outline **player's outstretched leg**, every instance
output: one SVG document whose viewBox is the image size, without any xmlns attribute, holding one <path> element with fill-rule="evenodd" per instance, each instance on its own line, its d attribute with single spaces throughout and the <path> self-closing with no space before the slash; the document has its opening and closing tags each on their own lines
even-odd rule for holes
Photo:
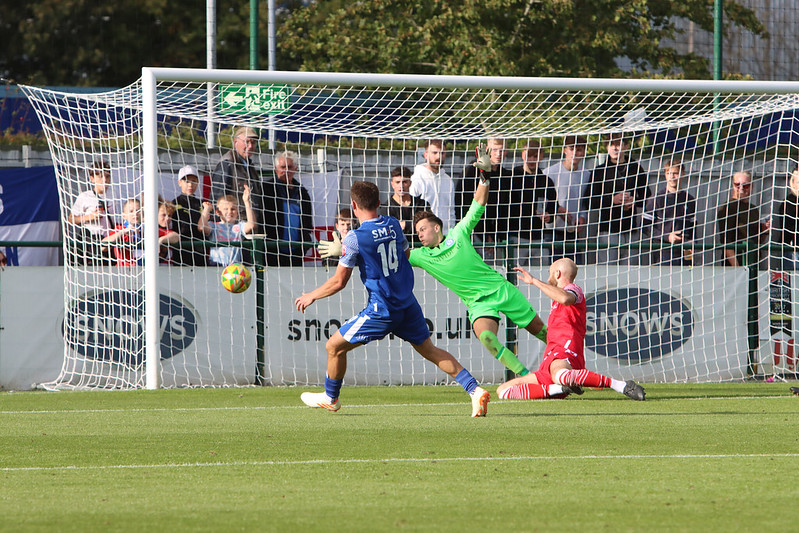
<svg viewBox="0 0 799 533">
<path fill-rule="evenodd" d="M 524 383 L 522 384 L 514 385 L 500 389 L 497 392 L 500 399 L 545 399 L 549 398 L 558 399 L 565 398 L 571 391 L 566 390 L 566 388 L 559 385 L 543 385 L 531 383 Z"/>
<path fill-rule="evenodd" d="M 638 384 L 632 380 L 628 380 L 625 382 L 625 386 L 623 390 L 623 394 L 634 400 L 641 401 L 645 401 L 645 390 Z"/>
<path fill-rule="evenodd" d="M 347 342 L 337 330 L 326 343 L 326 350 L 328 355 L 327 368 L 325 379 L 325 391 L 318 393 L 305 392 L 301 394 L 301 400 L 310 407 L 323 408 L 333 412 L 338 411 L 341 407 L 339 396 L 346 370 L 348 352 L 361 344 L 354 344 Z"/>
<path fill-rule="evenodd" d="M 448 352 L 435 346 L 429 338 L 420 344 L 412 344 L 415 350 L 426 359 L 435 364 L 443 371 L 455 379 L 471 397 L 473 410 L 472 411 L 472 417 L 482 417 L 486 416 L 487 410 L 487 405 L 490 399 L 490 394 L 479 386 L 475 378 Z"/>
<path fill-rule="evenodd" d="M 486 416 L 488 404 L 490 400 L 490 393 L 478 386 L 470 394 L 472 402 L 472 417 L 482 417 Z"/>
<path fill-rule="evenodd" d="M 496 335 L 498 328 L 498 323 L 490 317 L 480 317 L 474 321 L 473 326 L 475 334 L 490 354 L 498 360 L 505 366 L 517 375 L 523 376 L 528 374 L 529 370 L 520 362 L 515 353 L 500 343 Z"/>
<path fill-rule="evenodd" d="M 558 384 L 541 385 L 535 373 L 532 373 L 525 376 L 516 378 L 502 384 L 497 389 L 497 393 L 500 399 L 547 399 L 545 398 L 560 399 L 564 398 L 570 393 L 575 393 L 568 388 Z"/>
<path fill-rule="evenodd" d="M 527 375 L 529 371 L 519 360 L 513 352 L 499 342 L 495 334 L 488 329 L 479 334 L 479 339 L 489 352 L 493 356 L 514 373 L 521 376 Z"/>
<path fill-rule="evenodd" d="M 577 387 L 610 388 L 634 400 L 641 401 L 645 401 L 645 390 L 638 384 L 631 380 L 625 381 L 618 380 L 584 369 L 575 370 L 571 368 L 569 363 L 564 359 L 560 359 L 553 363 L 550 369 L 552 374 L 553 380 L 567 388 Z"/>
<path fill-rule="evenodd" d="M 547 327 L 538 314 L 537 313 L 533 319 L 524 329 L 540 340 L 545 344 L 547 343 Z"/>
<path fill-rule="evenodd" d="M 317 408 L 323 408 L 334 412 L 339 410 L 341 406 L 339 399 L 331 400 L 327 393 L 323 392 L 317 393 L 305 392 L 301 394 L 301 399 L 307 406 Z"/>
</svg>

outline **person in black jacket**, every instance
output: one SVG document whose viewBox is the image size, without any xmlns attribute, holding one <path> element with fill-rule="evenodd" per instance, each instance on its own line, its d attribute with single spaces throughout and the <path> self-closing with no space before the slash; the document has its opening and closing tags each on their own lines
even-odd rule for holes
<svg viewBox="0 0 799 533">
<path fill-rule="evenodd" d="M 719 209 L 717 217 L 718 232 L 721 241 L 725 246 L 724 251 L 724 265 L 736 267 L 743 266 L 753 259 L 752 257 L 746 257 L 746 252 L 735 246 L 744 243 L 748 243 L 750 247 L 756 247 L 764 241 L 770 228 L 769 220 L 761 221 L 758 208 L 749 202 L 753 184 L 753 179 L 751 173 L 747 171 L 740 171 L 733 174 L 731 181 L 732 188 L 730 200 Z M 761 253 L 759 249 L 754 258 L 759 263 Z"/>
<path fill-rule="evenodd" d="M 257 218 L 261 221 L 262 229 L 268 241 L 291 241 L 292 244 L 283 243 L 275 247 L 267 241 L 267 264 L 271 266 L 302 266 L 306 247 L 303 245 L 312 243 L 313 218 L 313 208 L 309 192 L 295 178 L 298 156 L 294 152 L 286 151 L 277 154 L 274 159 L 275 178 L 262 184 L 262 194 L 259 207 L 253 206 Z"/>
<path fill-rule="evenodd" d="M 514 168 L 510 196 L 510 208 L 508 228 L 510 241 L 520 244 L 517 253 L 517 263 L 523 266 L 549 264 L 549 250 L 530 246 L 530 244 L 552 239 L 551 230 L 545 235 L 545 224 L 550 224 L 559 210 L 565 213 L 565 209 L 559 208 L 557 201 L 557 193 L 551 180 L 541 172 L 538 165 L 542 155 L 539 142 L 531 139 L 524 147 L 521 152 L 523 164 Z"/>
<path fill-rule="evenodd" d="M 485 213 L 473 232 L 473 236 L 481 243 L 482 247 L 477 246 L 478 252 L 488 264 L 501 258 L 502 251 L 494 246 L 508 240 L 508 225 L 510 214 L 510 193 L 512 185 L 512 170 L 503 165 L 506 151 L 504 139 L 490 138 L 487 142 L 487 148 L 490 154 L 492 170 L 487 172 L 479 170 L 470 163 L 465 166 L 463 178 L 456 184 L 455 201 L 457 220 L 463 219 L 468 211 L 472 201 L 474 191 L 482 178 L 491 179 L 491 188 Z"/>
<path fill-rule="evenodd" d="M 779 205 L 775 219 L 774 230 L 774 239 L 775 243 L 795 247 L 799 246 L 799 166 L 796 166 L 791 173 L 788 184 L 789 188 L 787 196 L 783 203 Z M 780 255 L 783 259 L 782 270 L 793 270 L 796 266 L 796 247 L 792 250 L 783 250 Z"/>
<path fill-rule="evenodd" d="M 638 163 L 627 158 L 629 144 L 620 132 L 610 135 L 607 141 L 607 162 L 593 170 L 590 184 L 583 198 L 584 209 L 596 212 L 598 216 L 598 231 L 597 240 L 599 244 L 609 246 L 597 250 L 597 264 L 642 264 L 639 251 L 618 246 L 640 241 L 640 216 L 651 193 L 647 183 L 647 176 Z"/>
<path fill-rule="evenodd" d="M 396 167 L 390 171 L 390 181 L 393 193 L 389 198 L 386 206 L 381 209 L 382 213 L 395 218 L 399 221 L 407 240 L 412 246 L 419 244 L 418 238 L 415 234 L 413 220 L 416 212 L 430 210 L 429 204 L 420 197 L 415 197 L 410 194 L 411 178 L 411 171 L 406 167 Z"/>
</svg>

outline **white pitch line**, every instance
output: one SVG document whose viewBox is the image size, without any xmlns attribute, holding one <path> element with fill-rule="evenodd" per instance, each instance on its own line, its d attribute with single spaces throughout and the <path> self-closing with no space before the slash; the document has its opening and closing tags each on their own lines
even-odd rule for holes
<svg viewBox="0 0 799 533">
<path fill-rule="evenodd" d="M 488 457 L 419 458 L 346 459 L 321 459 L 297 461 L 251 461 L 191 463 L 142 464 L 86 466 L 69 465 L 45 467 L 8 467 L 0 468 L 0 472 L 55 471 L 105 470 L 195 468 L 202 467 L 277 466 L 288 466 L 354 464 L 403 463 L 426 463 L 467 461 L 471 462 L 518 461 L 586 460 L 620 460 L 643 459 L 736 459 L 759 458 L 799 458 L 799 453 L 785 453 L 783 454 L 685 454 L 663 455 L 591 455 L 550 457 L 546 456 Z"/>
<path fill-rule="evenodd" d="M 292 409 L 310 409 L 303 404 L 298 405 L 262 406 L 218 407 L 176 408 L 134 408 L 67 410 L 12 411 L 0 411 L 0 415 L 6 414 L 10 415 L 19 414 L 68 414 L 144 412 L 193 412 L 216 411 L 251 411 Z M 472 405 L 468 402 L 450 402 L 444 403 L 400 404 L 345 404 L 346 408 L 361 408 L 390 407 L 407 408 L 466 405 Z"/>
<path fill-rule="evenodd" d="M 6 410 L 0 411 L 0 415 L 53 414 L 74 414 L 144 412 L 192 412 L 215 411 L 301 409 L 308 409 L 308 406 L 299 405 L 266 406 L 210 407 L 182 408 L 130 408 L 108 409 L 44 410 L 28 411 L 29 410 L 12 411 Z M 405 404 L 353 404 L 345 403 L 342 407 L 367 409 L 372 408 L 410 408 L 470 405 L 468 401 L 462 402 L 425 403 Z M 687 400 L 698 401 L 733 400 L 784 399 L 790 395 L 780 395 L 776 396 L 745 396 L 723 397 L 688 397 L 659 399 L 655 398 L 648 400 L 648 402 L 681 401 Z M 504 404 L 517 404 L 528 403 L 528 400 L 503 400 L 492 398 L 491 405 Z M 561 400 L 545 399 L 547 400 L 535 400 L 531 405 L 541 402 L 560 402 Z M 579 401 L 589 400 L 592 398 L 584 398 Z"/>
</svg>

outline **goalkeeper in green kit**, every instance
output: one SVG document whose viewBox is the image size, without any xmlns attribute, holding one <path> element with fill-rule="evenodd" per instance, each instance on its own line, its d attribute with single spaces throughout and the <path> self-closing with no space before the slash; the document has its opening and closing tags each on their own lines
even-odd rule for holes
<svg viewBox="0 0 799 533">
<path fill-rule="evenodd" d="M 546 326 L 519 289 L 483 261 L 471 244 L 471 234 L 484 213 L 489 193 L 489 179 L 482 178 L 477 187 L 474 198 L 466 215 L 446 236 L 442 233 L 443 221 L 430 211 L 417 212 L 414 218 L 414 224 L 420 241 L 425 247 L 412 249 L 409 258 L 411 265 L 422 268 L 457 295 L 467 307 L 475 334 L 490 353 L 515 374 L 525 375 L 529 372 L 512 351 L 500 343 L 497 337 L 501 313 L 546 344 Z M 490 153 L 481 145 L 477 150 L 478 159 L 472 164 L 482 171 L 491 171 Z M 340 255 L 340 243 L 322 241 L 319 248 L 321 255 Z M 565 391 L 553 390 L 548 393 L 554 395 Z"/>
</svg>

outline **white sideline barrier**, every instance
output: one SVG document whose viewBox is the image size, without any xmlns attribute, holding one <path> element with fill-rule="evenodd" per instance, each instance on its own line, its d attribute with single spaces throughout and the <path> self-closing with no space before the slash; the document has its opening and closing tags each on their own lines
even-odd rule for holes
<svg viewBox="0 0 799 533">
<path fill-rule="evenodd" d="M 614 377 L 644 381 L 694 381 L 697 376 L 713 381 L 744 378 L 748 353 L 746 323 L 748 275 L 745 269 L 717 268 L 624 267 L 582 266 L 579 278 L 600 280 L 582 285 L 590 305 L 586 357 L 588 368 Z M 325 366 L 324 341 L 342 322 L 364 307 L 365 293 L 355 272 L 348 288 L 332 298 L 316 302 L 303 316 L 292 307 L 296 296 L 317 286 L 331 274 L 320 268 L 308 269 L 273 268 L 268 270 L 266 306 L 266 382 L 274 385 L 323 381 Z M 0 271 L 0 389 L 26 390 L 34 383 L 49 381 L 58 376 L 63 357 L 63 270 L 59 267 L 16 267 Z M 424 273 L 417 271 L 415 292 L 432 322 L 434 343 L 452 352 L 482 383 L 502 382 L 505 368 L 488 355 L 466 326 L 465 309 L 455 296 Z M 347 381 L 351 384 L 441 383 L 446 376 L 413 352 L 410 346 L 399 339 L 385 339 L 359 349 L 349 359 Z M 252 288 L 242 297 L 243 318 L 254 323 L 248 330 L 244 351 L 233 353 L 212 334 L 205 337 L 206 328 L 197 328 L 197 344 L 219 351 L 228 366 L 247 369 L 236 382 L 253 382 L 255 367 L 255 292 Z M 208 296 L 187 303 L 198 313 L 199 323 L 212 324 L 219 307 L 214 299 L 219 287 L 216 269 L 194 273 L 181 272 L 185 283 L 209 283 Z M 518 334 L 520 360 L 532 368 L 537 368 L 544 345 L 522 330 Z M 548 316 L 550 302 L 530 286 L 520 287 L 544 318 Z M 709 297 L 711 291 L 718 307 L 693 307 L 688 297 Z M 627 287 L 616 287 L 617 273 L 622 267 L 631 284 Z M 621 291 L 628 299 L 622 308 L 610 296 Z M 545 279 L 546 269 L 533 269 L 533 274 Z M 660 290 L 660 279 L 668 279 L 668 289 Z M 636 308 L 635 302 L 648 302 L 646 309 Z M 708 369 L 703 353 L 713 361 Z M 768 337 L 761 324 L 761 339 Z M 504 340 L 504 320 L 499 339 Z M 198 276 L 193 280 L 185 280 L 186 275 Z"/>
<path fill-rule="evenodd" d="M 162 299 L 168 299 L 170 317 L 161 317 L 162 328 L 166 327 L 166 334 L 186 347 L 162 361 L 165 386 L 183 386 L 195 384 L 199 378 L 219 380 L 218 384 L 241 385 L 253 383 L 255 377 L 256 343 L 255 290 L 235 295 L 225 292 L 219 281 L 219 269 L 213 268 L 192 270 L 192 268 L 162 268 Z M 64 357 L 64 313 L 63 267 L 21 267 L 4 269 L 0 275 L 0 389 L 28 390 L 35 384 L 52 381 L 59 375 Z M 105 316 L 103 324 L 88 324 L 80 322 L 76 330 L 88 336 L 99 335 L 112 342 L 119 342 L 118 323 L 120 319 L 142 324 L 142 316 Z M 225 298 L 235 299 L 235 305 L 226 304 L 225 322 L 234 321 L 245 333 L 236 337 L 235 347 L 219 333 L 219 301 Z M 125 286 L 126 276 L 106 276 L 106 288 L 96 293 L 87 285 L 85 303 Z M 169 291 L 170 270 L 191 288 L 193 296 L 177 295 Z M 182 322 L 188 315 L 197 327 L 187 327 Z M 213 353 L 210 366 L 202 362 L 210 358 L 196 356 Z M 115 345 L 109 351 L 125 349 Z M 196 287 L 208 287 L 202 291 Z M 190 338 L 178 339 L 182 335 Z"/>
<path fill-rule="evenodd" d="M 0 270 L 0 340 L 0 389 L 19 390 L 29 390 L 34 383 L 48 381 L 56 378 L 61 370 L 64 353 L 64 344 L 61 326 L 63 318 L 63 267 L 13 267 Z"/>
</svg>

